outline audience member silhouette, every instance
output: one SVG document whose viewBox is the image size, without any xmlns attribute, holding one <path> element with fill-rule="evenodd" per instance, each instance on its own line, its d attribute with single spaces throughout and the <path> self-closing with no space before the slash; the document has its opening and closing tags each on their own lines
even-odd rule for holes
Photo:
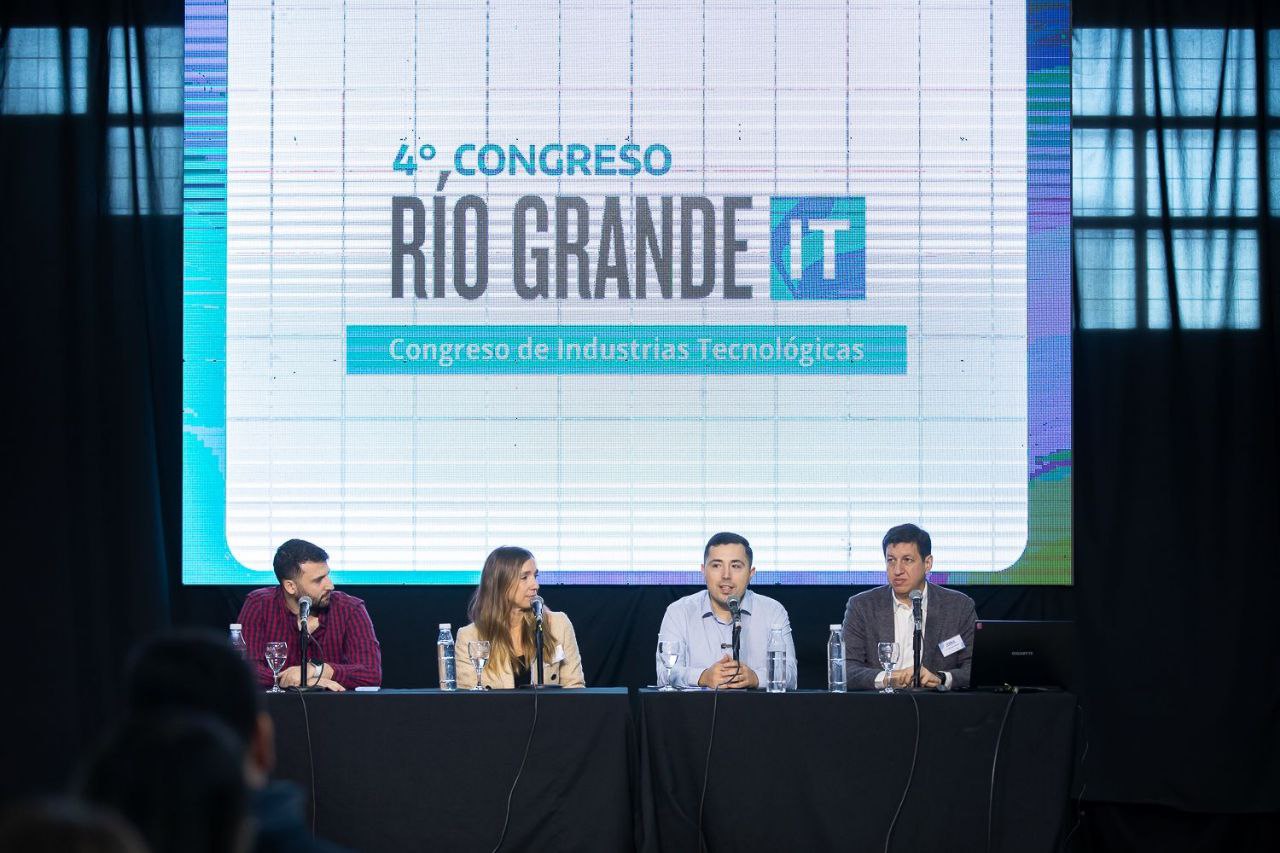
<svg viewBox="0 0 1280 853">
<path fill-rule="evenodd" d="M 255 823 L 254 853 L 335 853 L 342 849 L 314 837 L 304 821 L 302 796 L 294 784 L 269 779 L 275 759 L 273 722 L 263 706 L 263 695 L 249 666 L 221 635 L 206 630 L 186 629 L 161 634 L 140 646 L 132 656 L 125 679 L 129 714 L 135 716 L 176 711 L 198 711 L 213 715 L 230 727 L 242 742 L 244 775 L 250 790 L 250 809 Z"/>
<path fill-rule="evenodd" d="M 245 780 L 243 744 L 228 727 L 210 715 L 187 712 L 169 712 L 128 718 L 109 735 L 84 768 L 79 790 L 86 800 L 114 809 L 138 828 L 153 853 L 249 853 L 253 839 L 249 810 L 249 790 Z"/>
</svg>

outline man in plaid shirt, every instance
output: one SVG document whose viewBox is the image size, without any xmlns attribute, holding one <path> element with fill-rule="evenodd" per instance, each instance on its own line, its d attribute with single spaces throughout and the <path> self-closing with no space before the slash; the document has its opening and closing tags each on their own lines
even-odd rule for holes
<svg viewBox="0 0 1280 853">
<path fill-rule="evenodd" d="M 288 642 L 288 656 L 279 682 L 282 687 L 296 687 L 302 684 L 304 656 L 299 648 L 300 621 L 298 601 L 306 595 L 314 602 L 307 622 L 311 641 L 306 659 L 305 686 L 340 691 L 361 686 L 381 686 L 381 650 L 363 600 L 334 590 L 326 551 L 309 542 L 294 538 L 280 545 L 274 559 L 274 571 L 280 584 L 249 593 L 238 617 L 251 661 L 254 665 L 260 685 L 271 685 L 273 675 L 264 658 L 265 644 L 274 641 Z"/>
</svg>

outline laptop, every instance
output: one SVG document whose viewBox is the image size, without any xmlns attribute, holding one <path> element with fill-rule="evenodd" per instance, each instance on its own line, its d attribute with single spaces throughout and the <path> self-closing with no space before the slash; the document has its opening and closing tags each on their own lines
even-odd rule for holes
<svg viewBox="0 0 1280 853">
<path fill-rule="evenodd" d="M 1000 620 L 981 620 L 976 622 L 971 677 L 971 685 L 976 688 L 1047 687 L 1070 689 L 1073 683 L 1075 652 L 1074 622 L 1068 621 Z"/>
</svg>

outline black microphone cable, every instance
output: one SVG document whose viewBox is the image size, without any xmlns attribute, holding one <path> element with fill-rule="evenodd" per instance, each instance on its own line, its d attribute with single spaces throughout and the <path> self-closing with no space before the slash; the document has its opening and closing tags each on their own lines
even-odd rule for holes
<svg viewBox="0 0 1280 853">
<path fill-rule="evenodd" d="M 991 851 L 991 843 L 993 820 L 994 798 L 996 775 L 1000 747 L 1006 724 L 1019 690 L 1017 686 L 1011 687 L 1011 692 L 998 732 L 994 750 L 991 770 L 986 834 L 986 851 Z"/>
<path fill-rule="evenodd" d="M 718 705 L 718 698 L 721 683 L 717 682 L 713 689 L 713 704 L 708 746 L 704 764 L 704 776 L 701 790 L 696 828 L 698 839 L 698 847 L 699 851 L 705 850 L 705 838 L 703 832 L 703 818 L 706 794 L 709 778 L 709 770 L 714 738 Z M 731 643 L 734 661 L 740 663 L 738 656 L 739 650 L 738 646 L 741 626 L 739 613 L 740 603 L 737 598 L 730 598 L 730 610 L 734 621 L 732 639 Z"/>
<path fill-rule="evenodd" d="M 298 689 L 294 691 L 300 699 L 304 720 L 304 729 L 306 737 L 310 787 L 310 800 L 309 805 L 311 829 L 311 834 L 314 839 L 316 832 L 316 779 L 312 741 L 305 691 Z"/>
<path fill-rule="evenodd" d="M 884 853 L 888 853 L 893 831 L 909 792 L 916 767 L 920 742 L 920 713 L 917 700 L 913 692 L 907 691 L 907 695 L 911 698 L 915 712 L 915 739 L 912 758 L 907 781 L 903 793 L 886 834 L 884 848 Z"/>
<path fill-rule="evenodd" d="M 703 816 L 705 800 L 709 777 L 709 770 L 715 731 L 718 701 L 718 697 L 720 690 L 720 686 L 718 682 L 713 691 L 713 704 L 708 746 L 704 764 L 704 777 L 702 785 L 698 812 L 697 827 L 698 847 L 699 851 L 705 850 L 705 838 L 703 832 Z"/>
<path fill-rule="evenodd" d="M 504 818 L 500 836 L 491 853 L 496 853 L 501 848 L 508 830 L 512 801 L 517 786 L 527 762 L 535 732 L 538 718 L 538 695 L 540 691 L 537 687 L 531 690 L 533 694 L 533 708 L 532 723 L 521 761 L 507 798 Z"/>
</svg>

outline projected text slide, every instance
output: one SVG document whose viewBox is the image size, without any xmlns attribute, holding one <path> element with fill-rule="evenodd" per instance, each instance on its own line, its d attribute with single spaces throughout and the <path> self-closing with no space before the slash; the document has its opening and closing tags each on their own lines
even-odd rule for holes
<svg viewBox="0 0 1280 853">
<path fill-rule="evenodd" d="M 283 539 L 297 536 L 323 544 L 348 582 L 470 582 L 490 548 L 517 543 L 537 553 L 547 581 L 636 583 L 693 580 L 706 535 L 727 528 L 749 536 L 765 578 L 778 582 L 845 582 L 874 577 L 883 530 L 907 520 L 928 528 L 948 571 L 997 576 L 1039 548 L 1029 581 L 1069 581 L 1069 479 L 1031 510 L 1037 472 L 1069 474 L 1069 349 L 1056 348 L 1048 366 L 1037 342 L 1061 339 L 1069 317 L 1051 291 L 1070 282 L 1060 221 L 1038 228 L 1033 27 L 1025 2 L 819 4 L 744 12 L 742 3 L 296 3 L 228 2 L 223 17 L 188 14 L 188 98 L 191 93 L 193 19 L 225 38 L 225 198 L 223 243 L 188 212 L 187 335 L 215 334 L 224 350 L 221 421 L 200 432 L 199 395 L 220 390 L 189 379 L 187 520 L 205 551 L 188 550 L 187 581 L 252 580 Z M 208 280 L 223 323 L 198 324 L 192 298 Z M 1028 376 L 1048 373 L 1049 395 L 1029 399 Z M 1053 408 L 1050 427 L 1028 422 L 1035 407 Z"/>
</svg>

